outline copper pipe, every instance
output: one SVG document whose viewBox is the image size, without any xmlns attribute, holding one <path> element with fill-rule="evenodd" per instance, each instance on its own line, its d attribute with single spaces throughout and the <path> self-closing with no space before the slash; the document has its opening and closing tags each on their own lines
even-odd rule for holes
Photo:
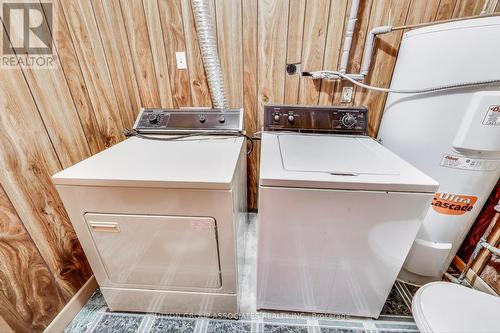
<svg viewBox="0 0 500 333">
<path fill-rule="evenodd" d="M 463 269 L 460 275 L 455 282 L 462 284 L 465 279 L 467 273 L 482 248 L 486 248 L 489 243 L 487 243 L 487 239 L 500 217 L 500 200 L 494 208 L 496 212 L 490 223 L 477 244 L 474 250 L 467 263 Z"/>
</svg>

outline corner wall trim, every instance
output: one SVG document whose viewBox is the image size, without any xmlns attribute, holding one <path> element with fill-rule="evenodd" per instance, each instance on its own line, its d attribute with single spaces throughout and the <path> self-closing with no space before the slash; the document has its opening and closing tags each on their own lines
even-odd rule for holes
<svg viewBox="0 0 500 333">
<path fill-rule="evenodd" d="M 84 285 L 78 291 L 70 300 L 47 327 L 44 331 L 44 333 L 56 333 L 63 332 L 64 330 L 83 307 L 92 294 L 96 290 L 98 286 L 94 276 L 92 275 Z"/>
</svg>

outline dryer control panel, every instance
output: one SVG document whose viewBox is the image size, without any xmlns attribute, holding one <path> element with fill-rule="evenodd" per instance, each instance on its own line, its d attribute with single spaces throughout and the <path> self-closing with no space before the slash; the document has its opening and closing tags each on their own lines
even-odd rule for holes
<svg viewBox="0 0 500 333">
<path fill-rule="evenodd" d="M 368 109 L 365 107 L 348 107 L 326 106 L 285 105 L 266 105 L 264 109 L 264 131 L 289 131 L 317 133 L 347 134 L 354 135 L 366 135 L 368 126 Z"/>
<path fill-rule="evenodd" d="M 145 108 L 140 111 L 133 129 L 143 133 L 164 134 L 179 133 L 200 132 L 231 133 L 243 131 L 243 109 L 230 109 L 226 110 L 216 109 L 161 109 Z"/>
</svg>

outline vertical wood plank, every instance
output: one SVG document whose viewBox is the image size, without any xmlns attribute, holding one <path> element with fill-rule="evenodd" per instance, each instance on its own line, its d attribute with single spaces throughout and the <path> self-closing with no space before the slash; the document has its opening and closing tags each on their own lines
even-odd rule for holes
<svg viewBox="0 0 500 333">
<path fill-rule="evenodd" d="M 263 106 L 267 103 L 283 103 L 284 97 L 284 83 L 286 59 L 286 49 L 287 33 L 288 11 L 289 1 L 285 0 L 276 1 L 272 0 L 259 0 L 258 7 L 258 52 L 259 50 L 258 81 L 258 127 L 261 128 L 263 121 Z"/>
<path fill-rule="evenodd" d="M 485 2 L 489 0 L 477 0 L 479 1 L 476 1 L 475 7 L 472 13 L 472 15 L 480 15 L 480 14 L 482 11 L 484 7 L 486 11 L 487 14 L 488 12 L 489 3 L 488 5 L 485 4 L 487 3 Z M 485 8 L 485 5 L 487 6 Z"/>
<path fill-rule="evenodd" d="M 158 4 L 160 12 L 160 16 L 164 40 L 164 44 L 167 52 L 167 58 L 172 60 L 168 62 L 169 70 L 169 76 L 171 81 L 172 93 L 174 107 L 191 106 L 191 93 L 190 80 L 188 70 L 182 69 L 177 69 L 175 52 L 186 52 L 186 47 L 184 37 L 184 32 L 182 16 L 181 0 L 158 0 Z"/>
<path fill-rule="evenodd" d="M 287 44 L 287 56 L 286 60 L 287 64 L 301 63 L 302 59 L 302 47 L 306 0 L 290 0 L 288 25 Z M 300 74 L 291 75 L 285 74 L 285 93 L 284 102 L 287 104 L 298 104 L 300 80 L 301 79 Z"/>
<path fill-rule="evenodd" d="M 379 36 L 376 41 L 374 48 L 374 52 L 370 72 L 366 79 L 367 83 L 374 86 L 388 86 L 392 77 L 392 73 L 395 63 L 400 42 L 403 33 L 400 31 Z M 383 0 L 374 0 L 370 23 L 368 31 L 374 27 L 387 24 L 389 12 L 391 13 L 392 25 L 403 25 L 406 20 L 410 2 L 409 0 L 393 0 L 389 1 Z M 354 99 L 354 105 L 364 105 L 368 107 L 369 111 L 369 135 L 374 136 L 377 134 L 387 94 L 371 91 L 364 89 L 358 89 Z"/>
<path fill-rule="evenodd" d="M 340 59 L 343 40 L 346 15 L 348 16 L 347 9 L 347 0 L 332 0 L 329 18 L 325 49 L 325 54 L 323 62 L 323 70 L 337 70 Z M 321 88 L 319 100 L 319 104 L 328 105 L 332 103 L 335 90 L 335 82 L 330 80 L 324 80 L 321 83 Z"/>
<path fill-rule="evenodd" d="M 304 22 L 306 7 L 306 0 L 290 0 L 289 9 L 288 27 L 287 42 L 287 63 L 297 63 L 301 61 L 302 55 L 302 47 L 304 27 Z"/>
<path fill-rule="evenodd" d="M 125 127 L 130 127 L 134 124 L 135 117 L 141 105 L 140 98 L 128 42 L 127 38 L 127 34 L 120 9 L 119 1 L 93 0 L 91 2 L 103 48 L 117 103 L 121 113 L 122 122 Z"/>
<path fill-rule="evenodd" d="M 142 103 L 141 106 L 146 107 L 160 107 L 161 103 L 157 83 L 150 43 L 149 40 L 145 14 L 142 0 L 120 0 L 121 6 L 131 53 Z"/>
<path fill-rule="evenodd" d="M 329 15 L 331 0 L 316 0 L 306 2 L 306 15 L 304 25 L 304 37 L 302 49 L 302 67 L 304 71 L 314 71 L 323 69 L 323 62 Z M 319 92 L 321 88 L 321 80 L 314 80 L 306 77 L 301 80 L 299 90 L 299 103 L 304 104 L 318 104 L 319 100 Z"/>
<path fill-rule="evenodd" d="M 161 105 L 164 108 L 173 108 L 172 91 L 168 69 L 169 68 L 163 37 L 159 12 L 158 4 L 156 0 L 144 0 L 143 3 L 151 48 L 155 69 L 157 83 L 160 97 Z"/>
<path fill-rule="evenodd" d="M 84 134 L 62 70 L 59 61 L 56 56 L 55 62 L 55 66 L 51 68 L 35 68 L 28 66 L 22 68 L 22 71 L 41 116 L 46 127 L 51 141 L 63 166 L 68 167 L 85 158 L 90 155 L 90 150 Z M 49 27 L 44 20 L 39 28 L 45 36 L 52 36 Z M 44 12 L 40 3 L 31 3 L 31 5 L 37 6 L 40 12 Z M 23 50 L 19 54 L 28 55 L 27 50 Z M 9 38 L 20 38 L 15 36 L 9 36 Z"/>
<path fill-rule="evenodd" d="M 243 79 L 242 20 L 242 13 L 241 0 L 216 0 L 218 48 L 227 94 L 228 102 L 231 107 L 243 107 Z"/>
<path fill-rule="evenodd" d="M 453 18 L 463 17 L 475 15 L 478 15 L 481 11 L 484 6 L 484 4 L 486 0 L 459 0 L 456 5 L 453 14 Z"/>
<path fill-rule="evenodd" d="M 259 129 L 257 126 L 257 115 L 258 109 L 257 105 L 258 71 L 258 28 L 257 24 L 258 10 L 258 0 L 242 0 L 243 58 L 243 90 L 244 116 L 245 127 L 247 134 L 251 136 Z M 248 180 L 247 183 L 247 189 L 248 209 L 253 210 L 257 210 L 258 167 L 259 169 L 259 157 L 260 149 L 256 141 L 253 153 L 248 156 L 247 173 Z"/>
<path fill-rule="evenodd" d="M 90 270 L 76 236 L 61 202 L 51 181 L 51 175 L 59 171 L 61 167 L 44 126 L 20 69 L 0 69 L 0 138 L 0 163 L 2 167 L 0 174 L 0 181 L 23 223 L 59 285 L 65 300 L 69 299 L 85 282 L 90 276 Z"/>
<path fill-rule="evenodd" d="M 53 2 L 54 10 L 58 24 L 57 28 L 52 33 L 61 67 L 64 72 L 65 78 L 85 134 L 91 151 L 94 154 L 104 149 L 105 145 L 104 141 L 105 137 L 105 133 L 101 133 L 92 105 L 88 91 L 81 71 L 79 62 L 73 45 L 67 23 L 65 17 L 59 2 Z"/>
<path fill-rule="evenodd" d="M 64 306 L 64 300 L 51 273 L 30 238 L 9 199 L 0 185 L 0 310 L 1 316 L 7 325 L 17 332 L 39 332 L 43 330 Z M 6 328 L 0 324 L 0 331 L 5 332 Z"/>
<path fill-rule="evenodd" d="M 72 39 L 84 78 L 86 86 L 89 92 L 98 123 L 105 140 L 105 146 L 108 147 L 122 140 L 123 136 L 121 133 L 123 126 L 111 79 L 107 65 L 106 59 L 90 1 L 68 0 L 62 1 L 58 0 L 63 10 L 68 24 Z"/>
<path fill-rule="evenodd" d="M 90 156 L 90 150 L 68 88 L 66 82 L 64 75 L 60 69 L 33 69 L 24 69 L 24 73 L 31 92 L 49 135 L 51 141 L 61 162 L 63 167 L 68 167 Z"/>
<path fill-rule="evenodd" d="M 496 9 L 499 4 L 499 0 L 490 0 L 487 7 L 487 13 L 490 13 L 488 14 L 494 13 Z"/>
<path fill-rule="evenodd" d="M 191 4 L 191 0 L 182 0 L 181 6 L 182 12 L 182 17 L 184 28 L 184 34 L 186 46 L 186 52 L 190 82 L 192 102 L 192 106 L 200 106 L 211 107 L 212 105 L 208 84 L 204 69 L 199 46 Z"/>
<path fill-rule="evenodd" d="M 439 4 L 439 5 L 434 21 L 437 21 L 444 20 L 452 18 L 455 6 L 457 5 L 457 0 L 441 0 Z"/>
<path fill-rule="evenodd" d="M 439 6 L 439 1 L 429 1 L 422 3 L 422 1 L 416 0 L 412 0 L 409 9 L 407 18 L 405 24 L 409 25 L 411 24 L 415 24 L 427 22 L 432 22 L 436 16 L 438 12 Z"/>
</svg>

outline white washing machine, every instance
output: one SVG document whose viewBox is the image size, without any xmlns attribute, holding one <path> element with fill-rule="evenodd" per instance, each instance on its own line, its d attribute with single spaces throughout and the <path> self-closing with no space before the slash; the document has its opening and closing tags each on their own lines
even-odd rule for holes
<svg viewBox="0 0 500 333">
<path fill-rule="evenodd" d="M 310 107 L 269 105 L 265 109 L 261 153 L 258 244 L 257 305 L 258 309 L 268 309 L 343 314 L 357 316 L 378 317 L 414 240 L 436 190 L 438 183 L 366 135 L 367 110 L 362 108 Z"/>
<path fill-rule="evenodd" d="M 238 135 L 242 129 L 242 110 L 216 111 L 190 111 L 146 109 L 141 111 L 134 128 L 140 137 L 132 137 L 53 176 L 53 180 L 59 193 L 109 308 L 114 311 L 130 311 L 212 315 L 238 312 L 238 264 L 238 254 L 245 242 L 236 243 L 237 235 L 244 232 L 246 221 L 246 170 L 245 139 Z"/>
</svg>

